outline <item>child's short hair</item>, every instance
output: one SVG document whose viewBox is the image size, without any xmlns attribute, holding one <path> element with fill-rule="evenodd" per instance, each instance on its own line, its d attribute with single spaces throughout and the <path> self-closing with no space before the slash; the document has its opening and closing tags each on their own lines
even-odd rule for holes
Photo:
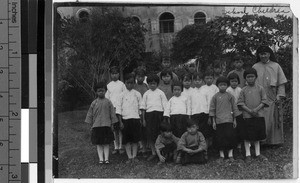
<svg viewBox="0 0 300 183">
<path fill-rule="evenodd" d="M 171 85 L 171 89 L 173 93 L 173 90 L 174 86 L 180 86 L 181 88 L 181 92 L 183 88 L 183 86 L 182 82 L 178 81 L 173 81 Z"/>
<path fill-rule="evenodd" d="M 243 58 L 242 55 L 241 55 L 237 53 L 237 54 L 234 55 L 233 60 L 234 61 L 238 60 L 242 60 L 243 62 Z"/>
<path fill-rule="evenodd" d="M 138 76 L 144 77 L 146 73 L 146 71 L 145 70 L 141 68 L 137 68 L 135 72 L 135 75 Z"/>
<path fill-rule="evenodd" d="M 203 74 L 201 72 L 197 72 L 193 74 L 193 77 L 195 80 L 198 76 L 199 79 L 203 79 Z"/>
<path fill-rule="evenodd" d="M 172 71 L 169 69 L 166 69 L 162 70 L 162 71 L 160 75 L 161 80 L 163 76 L 170 75 L 172 80 L 173 78 Z"/>
<path fill-rule="evenodd" d="M 183 73 L 182 80 L 182 81 L 186 79 L 186 80 L 190 80 L 191 82 L 192 78 L 192 75 L 189 73 L 185 73 L 184 75 Z"/>
<path fill-rule="evenodd" d="M 102 88 L 106 90 L 107 90 L 107 87 L 106 82 L 102 81 L 101 81 L 97 83 L 96 83 L 93 88 L 96 93 L 97 89 Z"/>
<path fill-rule="evenodd" d="M 245 80 L 247 78 L 245 77 L 249 74 L 254 74 L 256 77 L 257 79 L 257 72 L 254 68 L 250 68 L 250 69 L 245 70 L 243 76 Z"/>
<path fill-rule="evenodd" d="M 167 122 L 162 122 L 160 126 L 160 131 L 163 132 L 171 132 L 172 130 L 171 125 Z"/>
<path fill-rule="evenodd" d="M 214 74 L 211 70 L 209 70 L 204 73 L 204 77 L 208 76 L 212 76 L 213 78 Z"/>
<path fill-rule="evenodd" d="M 226 83 L 228 87 L 230 85 L 229 81 L 226 77 L 222 76 L 221 76 L 217 79 L 216 84 L 217 87 L 220 83 Z"/>
<path fill-rule="evenodd" d="M 234 73 L 229 74 L 228 79 L 229 81 L 233 79 L 237 79 L 239 85 L 240 83 L 240 79 L 238 75 L 239 74 L 237 74 L 233 72 Z"/>
<path fill-rule="evenodd" d="M 196 125 L 197 127 L 197 125 L 196 121 L 192 119 L 188 119 L 187 124 L 187 128 L 189 128 L 193 126 L 194 125 Z"/>
<path fill-rule="evenodd" d="M 126 74 L 124 77 L 124 81 L 128 81 L 126 80 L 133 79 L 135 82 L 135 78 L 134 74 L 130 73 Z"/>
<path fill-rule="evenodd" d="M 148 84 L 152 82 L 156 82 L 158 85 L 160 81 L 158 76 L 156 74 L 152 74 L 148 76 L 146 80 Z"/>
<path fill-rule="evenodd" d="M 119 72 L 119 70 L 117 66 L 112 66 L 109 71 L 111 75 L 112 74 L 118 74 Z"/>
</svg>

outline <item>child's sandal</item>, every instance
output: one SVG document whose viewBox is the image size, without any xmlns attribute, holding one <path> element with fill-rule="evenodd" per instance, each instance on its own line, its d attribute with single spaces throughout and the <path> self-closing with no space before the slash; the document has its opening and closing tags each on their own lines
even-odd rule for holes
<svg viewBox="0 0 300 183">
<path fill-rule="evenodd" d="M 99 161 L 99 164 L 104 164 L 104 161 Z"/>
<path fill-rule="evenodd" d="M 104 162 L 105 164 L 109 164 L 110 163 L 109 160 L 105 160 Z"/>
</svg>

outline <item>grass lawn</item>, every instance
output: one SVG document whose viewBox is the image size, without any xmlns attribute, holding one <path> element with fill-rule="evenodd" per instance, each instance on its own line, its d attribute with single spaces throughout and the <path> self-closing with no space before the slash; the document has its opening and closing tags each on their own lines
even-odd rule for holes
<svg viewBox="0 0 300 183">
<path fill-rule="evenodd" d="M 143 157 L 137 157 L 140 161 L 135 164 L 125 164 L 126 158 L 125 153 L 121 155 L 110 155 L 111 164 L 107 165 L 99 165 L 96 147 L 91 144 L 90 139 L 90 132 L 89 125 L 83 122 L 85 118 L 87 110 L 59 113 L 58 118 L 59 164 L 59 178 L 124 178 L 179 179 L 275 179 L 292 178 L 292 155 L 293 151 L 292 146 L 292 128 L 291 123 L 284 123 L 285 144 L 280 147 L 262 147 L 260 152 L 269 159 L 268 162 L 260 162 L 254 159 L 247 165 L 242 159 L 236 159 L 234 163 L 225 162 L 221 164 L 217 164 L 218 151 L 209 151 L 209 162 L 204 165 L 187 165 L 185 166 L 172 164 L 157 165 L 157 161 L 147 162 Z M 253 154 L 253 150 L 250 152 Z"/>
</svg>

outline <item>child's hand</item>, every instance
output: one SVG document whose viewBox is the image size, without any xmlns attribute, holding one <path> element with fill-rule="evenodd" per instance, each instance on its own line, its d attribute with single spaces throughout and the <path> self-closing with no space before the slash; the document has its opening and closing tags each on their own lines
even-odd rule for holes
<svg viewBox="0 0 300 183">
<path fill-rule="evenodd" d="M 236 128 L 237 125 L 236 120 L 237 119 L 234 119 L 233 124 L 233 128 Z"/>
<path fill-rule="evenodd" d="M 159 159 L 161 162 L 165 162 L 165 158 L 166 159 L 164 156 L 160 155 L 159 155 Z"/>
<path fill-rule="evenodd" d="M 217 126 L 216 128 L 216 123 L 214 122 L 211 124 L 213 125 L 213 129 L 216 130 Z"/>
<path fill-rule="evenodd" d="M 121 121 L 120 123 L 120 129 L 123 129 L 124 127 L 124 125 Z"/>
<path fill-rule="evenodd" d="M 211 119 L 209 117 L 207 124 L 208 122 L 208 125 L 212 125 Z"/>
<path fill-rule="evenodd" d="M 111 125 L 111 130 L 114 131 L 114 125 Z"/>
<path fill-rule="evenodd" d="M 146 128 L 146 120 L 143 120 L 142 124 L 144 128 L 145 126 Z"/>
</svg>

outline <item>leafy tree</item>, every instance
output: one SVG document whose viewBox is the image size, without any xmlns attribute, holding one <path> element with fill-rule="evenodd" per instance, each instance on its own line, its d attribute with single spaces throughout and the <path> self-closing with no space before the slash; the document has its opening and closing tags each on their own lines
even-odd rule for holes
<svg viewBox="0 0 300 183">
<path fill-rule="evenodd" d="M 286 48 L 292 44 L 292 18 L 280 15 L 273 18 L 255 15 L 245 15 L 242 17 L 232 17 L 228 16 L 218 17 L 204 25 L 195 24 L 184 27 L 177 35 L 173 44 L 172 57 L 175 62 L 180 63 L 186 62 L 189 58 L 198 58 L 204 67 L 204 69 L 215 60 L 219 58 L 230 57 L 232 56 L 231 52 L 237 52 L 248 58 L 248 64 L 252 64 L 255 59 L 255 50 L 262 44 L 266 44 L 277 50 Z"/>
<path fill-rule="evenodd" d="M 79 20 L 74 17 L 58 19 L 56 33 L 57 63 L 58 70 L 57 74 L 58 82 L 58 92 L 62 92 L 71 87 L 81 91 L 81 96 L 84 92 L 86 97 L 90 99 L 94 97 L 93 87 L 95 83 L 101 80 L 107 80 L 109 75 L 108 76 L 109 67 L 113 65 L 119 66 L 121 73 L 132 64 L 142 61 L 142 56 L 145 50 L 144 39 L 145 30 L 141 24 L 133 19 L 128 17 L 123 17 L 122 14 L 115 9 L 99 8 L 94 8 L 91 12 L 90 16 L 91 17 Z"/>
</svg>

